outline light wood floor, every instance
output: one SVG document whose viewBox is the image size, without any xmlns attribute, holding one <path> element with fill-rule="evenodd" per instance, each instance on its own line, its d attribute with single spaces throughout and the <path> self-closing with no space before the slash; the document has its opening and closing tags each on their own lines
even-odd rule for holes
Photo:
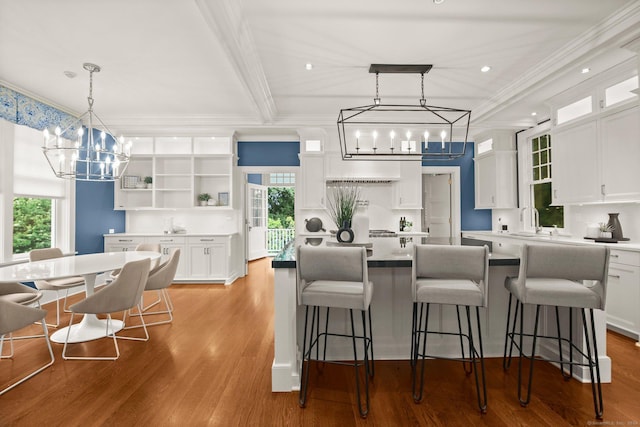
<svg viewBox="0 0 640 427">
<path fill-rule="evenodd" d="M 298 408 L 297 393 L 272 393 L 270 379 L 273 356 L 273 275 L 268 258 L 251 263 L 249 276 L 226 287 L 219 285 L 175 285 L 169 289 L 175 305 L 174 324 L 152 327 L 149 342 L 119 341 L 122 355 L 118 361 L 64 361 L 61 357 L 62 345 L 54 344 L 56 362 L 52 367 L 0 397 L 0 426 L 106 425 L 111 426 L 301 426 L 343 426 L 356 425 L 389 426 L 436 425 L 537 426 L 638 425 L 640 421 L 640 351 L 631 340 L 613 333 L 608 334 L 608 351 L 613 363 L 613 383 L 604 385 L 605 413 L 604 424 L 594 420 L 590 385 L 572 380 L 564 383 L 557 370 L 545 363 L 537 363 L 532 402 L 527 409 L 519 406 L 516 395 L 517 365 L 505 374 L 500 359 L 488 359 L 487 366 L 489 402 L 488 413 L 482 416 L 476 408 L 473 376 L 465 377 L 459 364 L 430 360 L 426 374 L 426 394 L 422 404 L 413 404 L 410 392 L 410 368 L 407 361 L 376 361 L 376 374 L 371 387 L 371 411 L 367 420 L 360 419 L 354 401 L 353 370 L 328 364 L 321 375 L 316 369 L 311 369 L 310 394 L 306 409 Z M 18 345 L 16 361 L 0 360 L 0 387 L 8 383 L 10 378 L 43 359 L 42 340 Z M 103 340 L 81 345 L 84 351 L 112 351 L 111 342 Z"/>
</svg>

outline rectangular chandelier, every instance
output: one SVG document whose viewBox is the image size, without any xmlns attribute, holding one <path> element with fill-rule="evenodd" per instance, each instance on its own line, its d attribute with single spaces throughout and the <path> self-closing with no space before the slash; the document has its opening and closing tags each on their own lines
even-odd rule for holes
<svg viewBox="0 0 640 427">
<path fill-rule="evenodd" d="M 341 109 L 337 121 L 339 141 L 343 160 L 451 160 L 465 155 L 468 136 L 471 111 L 461 109 L 428 105 L 424 96 L 424 75 L 431 69 L 433 65 L 410 65 L 372 64 L 368 72 L 376 74 L 376 93 L 374 104 Z M 418 103 L 413 105 L 383 104 L 380 99 L 378 91 L 378 73 L 409 73 L 421 75 L 421 97 Z"/>
</svg>

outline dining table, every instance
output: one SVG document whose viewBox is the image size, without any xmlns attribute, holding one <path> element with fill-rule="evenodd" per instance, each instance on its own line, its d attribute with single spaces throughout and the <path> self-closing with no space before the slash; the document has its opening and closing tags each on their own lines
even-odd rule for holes
<svg viewBox="0 0 640 427">
<path fill-rule="evenodd" d="M 162 256 L 159 252 L 149 251 L 126 251 L 116 252 L 96 253 L 62 257 L 25 263 L 14 264 L 0 267 L 0 284 L 10 282 L 29 282 L 37 280 L 47 280 L 78 276 L 82 276 L 84 280 L 85 292 L 87 297 L 94 293 L 98 274 L 122 268 L 127 263 L 144 259 L 156 260 Z M 98 318 L 95 314 L 85 314 L 80 322 L 59 329 L 50 336 L 51 341 L 64 344 L 69 330 L 68 342 L 75 343 L 89 341 L 104 337 L 117 332 L 124 327 L 123 321 L 113 319 L 108 330 L 107 320 Z"/>
</svg>

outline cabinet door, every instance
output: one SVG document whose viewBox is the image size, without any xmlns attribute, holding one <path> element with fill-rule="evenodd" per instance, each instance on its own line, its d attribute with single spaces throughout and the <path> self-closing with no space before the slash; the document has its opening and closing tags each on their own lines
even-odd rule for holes
<svg viewBox="0 0 640 427">
<path fill-rule="evenodd" d="M 640 303 L 640 267 L 615 263 L 611 263 L 609 267 L 606 305 L 605 309 L 607 318 L 607 323 L 613 326 L 635 334 L 637 336 L 640 332 L 640 314 L 637 307 Z"/>
<path fill-rule="evenodd" d="M 227 267 L 229 263 L 226 247 L 226 244 L 222 243 L 215 243 L 210 245 L 209 249 L 210 263 L 210 277 L 217 279 L 226 279 L 228 275 L 227 274 Z"/>
<path fill-rule="evenodd" d="M 204 279 L 209 278 L 210 264 L 210 248 L 206 245 L 189 245 L 189 255 L 188 259 L 189 265 L 189 278 L 196 279 Z"/>
<path fill-rule="evenodd" d="M 144 238 L 128 237 L 117 237 L 115 236 L 111 237 L 104 236 L 104 252 L 117 252 L 132 251 L 136 249 L 137 245 L 144 242 Z"/>
<path fill-rule="evenodd" d="M 303 156 L 301 159 L 302 185 L 302 208 L 313 209 L 323 209 L 325 206 L 325 166 L 324 157 L 320 155 L 314 155 L 312 156 Z"/>
<path fill-rule="evenodd" d="M 600 163 L 598 154 L 597 133 L 597 127 L 595 121 L 585 123 L 552 133 L 552 154 L 553 204 L 593 202 L 602 200 L 600 184 Z"/>
<path fill-rule="evenodd" d="M 640 107 L 636 106 L 602 118 L 600 122 L 601 148 L 602 158 L 603 190 L 606 201 L 624 201 L 640 199 L 640 169 L 637 164 L 640 159 Z"/>
<path fill-rule="evenodd" d="M 492 208 L 496 206 L 497 170 L 496 156 L 493 154 L 489 154 L 475 159 L 475 205 L 476 209 Z"/>
<path fill-rule="evenodd" d="M 187 254 L 185 250 L 185 245 L 179 244 L 164 243 L 161 247 L 161 262 L 164 262 L 168 260 L 170 256 L 173 249 L 181 249 L 180 257 L 175 277 L 177 279 L 186 278 L 186 258 Z"/>
<path fill-rule="evenodd" d="M 406 209 L 418 209 L 422 208 L 422 199 L 421 195 L 422 185 L 422 171 L 420 162 L 408 162 L 405 166 L 400 169 L 400 180 L 393 184 L 395 192 L 394 203 L 397 208 Z"/>
</svg>

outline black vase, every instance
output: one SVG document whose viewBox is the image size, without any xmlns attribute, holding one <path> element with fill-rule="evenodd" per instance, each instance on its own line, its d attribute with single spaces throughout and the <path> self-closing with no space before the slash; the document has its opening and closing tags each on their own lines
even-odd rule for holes
<svg viewBox="0 0 640 427">
<path fill-rule="evenodd" d="M 609 219 L 607 224 L 612 230 L 612 238 L 616 240 L 622 240 L 623 238 L 623 234 L 622 230 L 621 225 L 618 218 L 619 213 L 609 213 Z"/>
<path fill-rule="evenodd" d="M 351 228 L 350 227 L 350 222 L 345 220 L 343 223 L 342 227 L 337 231 L 336 236 L 338 242 L 343 243 L 352 243 L 354 239 L 354 234 Z"/>
</svg>

